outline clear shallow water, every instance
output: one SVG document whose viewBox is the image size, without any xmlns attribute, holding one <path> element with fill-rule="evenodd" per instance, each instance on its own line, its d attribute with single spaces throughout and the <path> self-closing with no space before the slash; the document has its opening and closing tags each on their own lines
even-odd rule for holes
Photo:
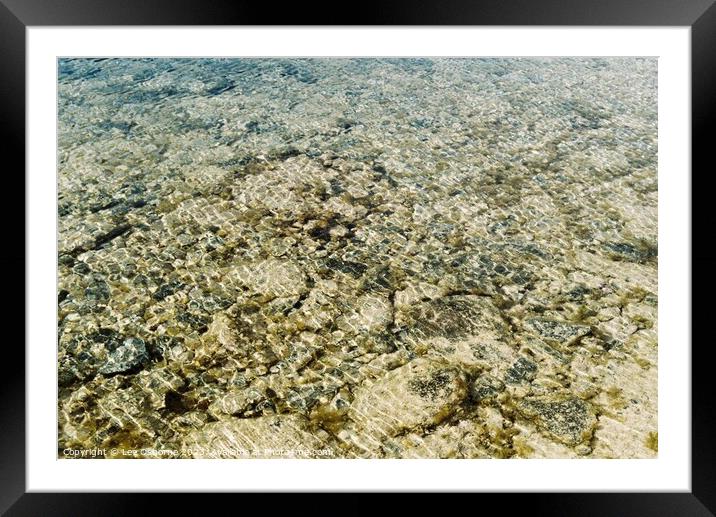
<svg viewBox="0 0 716 517">
<path fill-rule="evenodd" d="M 656 452 L 656 60 L 611 59 L 151 59 L 61 60 L 59 64 L 59 301 L 60 457 L 64 448 L 167 448 L 185 456 L 244 457 L 244 451 L 285 451 L 322 457 L 649 457 Z"/>
</svg>

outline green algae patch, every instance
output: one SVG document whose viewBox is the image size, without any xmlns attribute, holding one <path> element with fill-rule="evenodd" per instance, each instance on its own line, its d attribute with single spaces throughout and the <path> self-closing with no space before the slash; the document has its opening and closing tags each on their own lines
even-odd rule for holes
<svg viewBox="0 0 716 517">
<path fill-rule="evenodd" d="M 645 443 L 646 447 L 655 452 L 658 452 L 658 433 L 656 432 L 650 432 L 647 436 Z"/>
</svg>

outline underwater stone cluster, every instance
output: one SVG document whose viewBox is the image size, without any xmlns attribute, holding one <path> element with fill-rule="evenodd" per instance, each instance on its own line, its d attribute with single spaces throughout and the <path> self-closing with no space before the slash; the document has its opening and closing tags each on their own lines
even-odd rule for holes
<svg viewBox="0 0 716 517">
<path fill-rule="evenodd" d="M 132 449 L 172 450 L 182 457 L 496 458 L 653 457 L 657 449 L 657 120 L 655 59 L 529 59 L 64 59 L 59 62 L 58 450 L 84 448 Z"/>
</svg>

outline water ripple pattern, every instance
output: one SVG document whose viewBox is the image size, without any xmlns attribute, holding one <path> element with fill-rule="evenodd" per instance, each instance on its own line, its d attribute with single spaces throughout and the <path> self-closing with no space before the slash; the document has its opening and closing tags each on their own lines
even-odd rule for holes
<svg viewBox="0 0 716 517">
<path fill-rule="evenodd" d="M 657 455 L 657 60 L 648 58 L 465 59 L 82 59 L 58 61 L 58 376 L 58 457 L 316 458 L 649 458 Z"/>
</svg>

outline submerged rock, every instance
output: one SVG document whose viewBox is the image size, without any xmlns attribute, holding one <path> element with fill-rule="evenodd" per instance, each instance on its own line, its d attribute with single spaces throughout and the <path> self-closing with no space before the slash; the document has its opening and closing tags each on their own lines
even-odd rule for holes
<svg viewBox="0 0 716 517">
<path fill-rule="evenodd" d="M 519 405 L 519 409 L 524 416 L 535 421 L 540 428 L 546 431 L 557 440 L 567 445 L 577 445 L 590 439 L 595 429 L 597 422 L 595 412 L 591 405 L 587 402 L 575 397 L 553 398 L 531 398 L 523 400 Z"/>
<path fill-rule="evenodd" d="M 458 406 L 467 396 L 467 380 L 465 374 L 456 367 L 435 361 L 424 359 L 417 359 L 390 372 L 373 384 L 357 391 L 353 402 L 348 412 L 350 419 L 357 424 L 360 431 L 372 436 L 393 436 L 405 430 L 413 430 L 437 424 L 455 412 Z"/>
<path fill-rule="evenodd" d="M 546 319 L 535 318 L 527 320 L 527 324 L 539 334 L 544 339 L 564 345 L 571 345 L 578 341 L 581 337 L 585 336 L 591 332 L 590 327 L 583 325 L 579 325 L 561 321 L 557 321 Z"/>
<path fill-rule="evenodd" d="M 493 398 L 505 389 L 505 384 L 498 379 L 488 374 L 483 374 L 476 379 L 470 390 L 471 396 L 474 402 L 478 403 L 484 400 L 488 400 Z"/>
<path fill-rule="evenodd" d="M 461 296 L 439 298 L 411 306 L 401 315 L 399 321 L 406 329 L 409 339 L 416 340 L 444 337 L 450 339 L 455 339 L 487 333 L 498 334 L 504 334 L 508 332 L 508 328 L 499 311 L 490 298 L 481 296 Z"/>
<path fill-rule="evenodd" d="M 99 373 L 108 375 L 127 372 L 139 366 L 149 359 L 145 343 L 141 338 L 127 338 L 121 345 L 109 353 L 106 363 L 99 369 Z"/>
<path fill-rule="evenodd" d="M 530 381 L 534 378 L 537 371 L 537 365 L 533 362 L 523 357 L 520 357 L 507 372 L 505 376 L 505 382 L 513 384 L 517 384 L 524 381 Z"/>
</svg>

